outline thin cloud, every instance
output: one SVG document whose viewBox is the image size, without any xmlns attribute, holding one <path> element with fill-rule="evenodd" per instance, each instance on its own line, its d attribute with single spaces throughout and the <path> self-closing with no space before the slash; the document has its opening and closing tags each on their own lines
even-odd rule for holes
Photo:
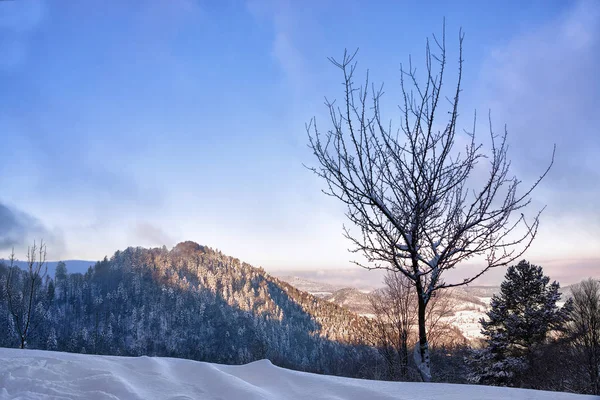
<svg viewBox="0 0 600 400">
<path fill-rule="evenodd" d="M 515 37 L 506 44 L 491 51 L 482 69 L 479 83 L 480 97 L 487 101 L 493 113 L 493 121 L 507 122 L 513 170 L 525 185 L 535 180 L 548 164 L 553 144 L 557 145 L 556 159 L 552 171 L 533 194 L 534 202 L 531 206 L 536 209 L 546 205 L 537 239 L 524 257 L 543 266 L 551 276 L 576 279 L 593 274 L 593 265 L 600 266 L 596 239 L 600 234 L 600 213 L 596 210 L 600 199 L 600 166 L 596 161 L 600 146 L 598 105 L 600 101 L 600 76 L 596 73 L 600 60 L 600 3 L 582 0 L 566 13 L 551 22 Z M 579 255 L 582 259 L 574 259 L 573 254 Z"/>
<path fill-rule="evenodd" d="M 494 120 L 507 122 L 513 152 L 517 157 L 517 166 L 533 175 L 540 170 L 540 163 L 547 162 L 552 145 L 558 144 L 556 164 L 546 183 L 558 192 L 574 190 L 598 197 L 598 191 L 589 192 L 589 182 L 600 178 L 600 169 L 594 160 L 600 148 L 600 136 L 597 128 L 600 121 L 596 106 L 600 101 L 600 78 L 595 71 L 600 63 L 600 3 L 583 1 L 561 18 L 534 31 L 515 38 L 505 46 L 492 51 L 484 65 L 481 76 L 482 97 L 487 98 L 495 116 Z"/>
<path fill-rule="evenodd" d="M 155 225 L 148 222 L 139 222 L 132 228 L 132 234 L 134 237 L 134 242 L 141 242 L 142 245 L 147 246 L 159 246 L 157 247 L 165 246 L 170 247 L 174 244 L 174 240 L 169 233 L 168 233 L 163 229 Z"/>
<path fill-rule="evenodd" d="M 52 255 L 59 255 L 63 250 L 64 242 L 59 232 L 52 231 L 45 227 L 39 219 L 25 212 L 6 205 L 0 202 L 0 251 L 15 248 L 15 252 L 21 253 L 24 249 L 34 241 L 44 240 L 47 244 L 49 251 Z"/>
<path fill-rule="evenodd" d="M 307 25 L 307 21 L 300 16 L 301 11 L 295 8 L 298 4 L 288 1 L 268 1 L 255 0 L 247 2 L 247 8 L 258 21 L 265 20 L 272 26 L 273 32 L 271 55 L 283 73 L 285 86 L 287 84 L 297 102 L 312 89 L 313 78 L 307 61 L 301 50 L 302 39 L 310 29 Z M 311 8 L 316 6 L 312 3 Z"/>
</svg>

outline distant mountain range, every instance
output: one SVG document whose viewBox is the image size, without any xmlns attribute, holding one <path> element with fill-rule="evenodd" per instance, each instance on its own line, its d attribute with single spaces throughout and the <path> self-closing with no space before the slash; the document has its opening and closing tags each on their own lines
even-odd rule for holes
<svg viewBox="0 0 600 400">
<path fill-rule="evenodd" d="M 89 267 L 93 267 L 97 261 L 81 260 L 65 260 L 63 261 L 66 265 L 68 273 L 85 273 Z M 46 263 L 48 276 L 53 278 L 55 274 L 56 267 L 60 261 L 48 261 Z M 15 261 L 16 266 L 20 267 L 22 269 L 26 269 L 28 265 L 26 261 Z M 0 259 L 0 261 L 9 266 L 9 260 L 4 259 Z"/>
</svg>

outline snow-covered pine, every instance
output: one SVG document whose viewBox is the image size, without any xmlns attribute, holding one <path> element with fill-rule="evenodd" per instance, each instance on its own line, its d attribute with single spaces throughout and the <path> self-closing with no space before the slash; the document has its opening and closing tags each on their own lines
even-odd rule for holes
<svg viewBox="0 0 600 400">
<path fill-rule="evenodd" d="M 473 382 L 505 386 L 520 386 L 526 379 L 525 375 L 533 362 L 532 355 L 536 348 L 546 341 L 551 331 L 560 330 L 568 319 L 572 304 L 569 299 L 562 308 L 556 304 L 560 299 L 559 286 L 557 282 L 550 283 L 549 277 L 543 275 L 542 267 L 531 264 L 524 260 L 508 268 L 499 294 L 492 297 L 487 318 L 480 321 L 486 347 L 473 352 L 470 361 L 472 368 L 469 380 Z"/>
</svg>

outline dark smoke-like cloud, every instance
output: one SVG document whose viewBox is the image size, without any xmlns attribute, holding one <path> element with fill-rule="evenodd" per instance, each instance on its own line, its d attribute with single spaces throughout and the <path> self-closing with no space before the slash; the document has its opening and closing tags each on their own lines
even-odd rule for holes
<svg viewBox="0 0 600 400">
<path fill-rule="evenodd" d="M 6 250 L 14 247 L 18 248 L 25 245 L 35 239 L 43 239 L 47 242 L 55 242 L 56 235 L 45 228 L 41 222 L 35 217 L 24 212 L 0 203 L 0 250 Z"/>
</svg>

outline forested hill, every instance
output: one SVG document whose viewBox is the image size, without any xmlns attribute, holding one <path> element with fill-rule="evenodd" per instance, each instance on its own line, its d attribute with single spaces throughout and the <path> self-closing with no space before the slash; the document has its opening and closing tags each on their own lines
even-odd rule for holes
<svg viewBox="0 0 600 400">
<path fill-rule="evenodd" d="M 327 301 L 321 300 L 237 259 L 192 242 L 183 242 L 169 251 L 165 248 L 129 248 L 97 263 L 85 273 L 69 273 L 63 268 L 57 269 L 54 280 L 44 282 L 33 319 L 35 327 L 28 336 L 28 347 L 86 353 L 125 355 L 150 355 L 180 357 L 220 363 L 243 363 L 266 358 L 281 366 L 317 372 L 353 376 L 367 376 L 368 364 L 377 351 L 362 344 L 360 339 L 368 328 L 369 321 Z M 18 346 L 18 338 L 5 293 L 0 296 L 0 346 Z M 8 269 L 0 266 L 0 279 L 6 280 Z M 25 275 L 21 270 L 17 279 L 24 283 Z"/>
</svg>

